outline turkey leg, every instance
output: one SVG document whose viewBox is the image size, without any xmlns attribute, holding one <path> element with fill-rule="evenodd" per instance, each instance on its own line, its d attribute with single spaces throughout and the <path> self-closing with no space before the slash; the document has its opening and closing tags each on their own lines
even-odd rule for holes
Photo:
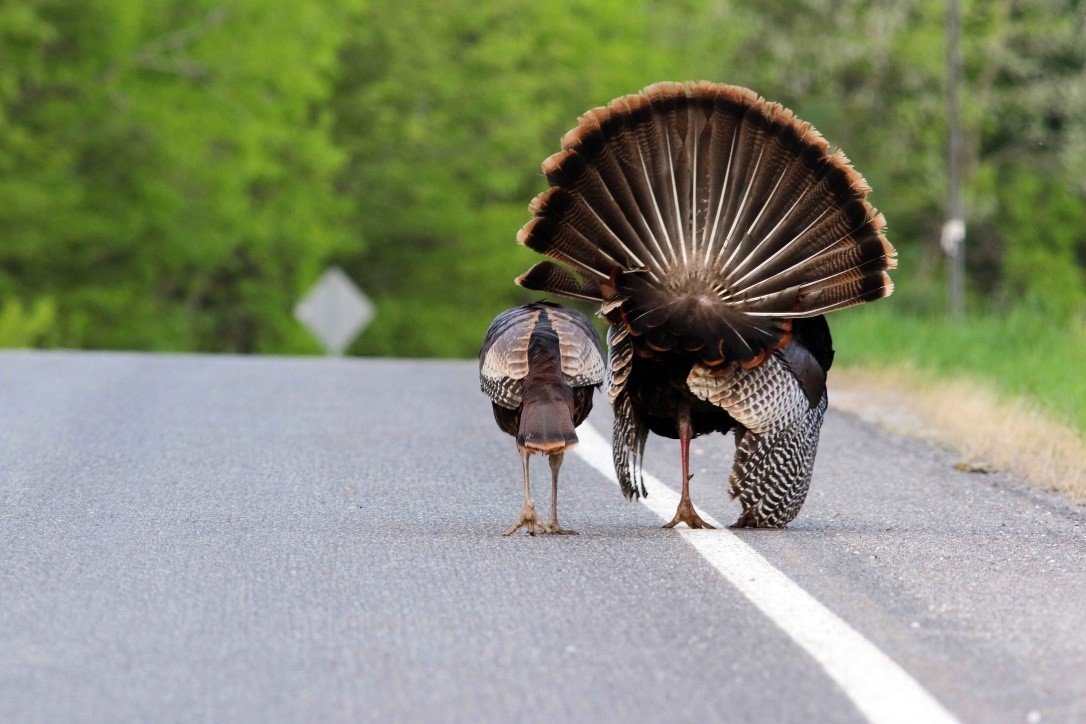
<svg viewBox="0 0 1086 724">
<path fill-rule="evenodd" d="M 690 528 L 716 528 L 702 520 L 695 510 L 689 495 L 689 482 L 692 477 L 689 473 L 689 447 L 692 436 L 692 431 L 688 412 L 679 415 L 679 428 L 682 468 L 682 489 L 680 501 L 675 515 L 671 521 L 662 527 L 667 528 L 672 528 L 679 523 L 685 523 Z"/>
<path fill-rule="evenodd" d="M 551 517 L 545 532 L 553 534 L 557 534 L 578 535 L 577 531 L 565 529 L 558 523 L 557 508 L 557 502 L 559 470 L 564 458 L 564 452 L 558 452 L 549 456 L 549 462 L 552 473 Z"/>
<path fill-rule="evenodd" d="M 504 536 L 509 536 L 521 527 L 525 527 L 528 534 L 534 536 L 537 528 L 541 532 L 547 532 L 547 528 L 537 516 L 530 493 L 529 472 L 529 454 L 528 450 L 520 449 L 523 466 L 524 488 L 525 501 L 521 517 L 516 523 L 503 533 Z"/>
</svg>

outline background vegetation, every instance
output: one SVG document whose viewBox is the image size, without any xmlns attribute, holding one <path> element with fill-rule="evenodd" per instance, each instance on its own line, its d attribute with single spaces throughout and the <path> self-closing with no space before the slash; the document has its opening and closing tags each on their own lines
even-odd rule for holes
<svg viewBox="0 0 1086 724">
<path fill-rule="evenodd" d="M 545 186 L 538 167 L 583 110 L 661 79 L 703 78 L 746 85 L 789 106 L 845 150 L 870 182 L 901 256 L 897 293 L 886 309 L 842 314 L 839 360 L 872 355 L 911 357 L 940 366 L 980 364 L 995 377 L 1030 376 L 1011 349 L 1027 348 L 1037 357 L 1086 347 L 1086 4 L 1080 0 L 968 0 L 963 3 L 968 216 L 967 267 L 972 322 L 956 332 L 942 324 L 944 260 L 938 245 L 945 195 L 945 6 L 940 0 L 550 0 L 451 0 L 438 4 L 422 0 L 26 0 L 0 6 L 0 345 L 295 353 L 319 350 L 290 314 L 295 302 L 330 262 L 343 266 L 375 300 L 379 316 L 351 351 L 362 354 L 471 356 L 493 314 L 528 297 L 510 282 L 534 257 L 513 242 L 530 199 Z"/>
</svg>

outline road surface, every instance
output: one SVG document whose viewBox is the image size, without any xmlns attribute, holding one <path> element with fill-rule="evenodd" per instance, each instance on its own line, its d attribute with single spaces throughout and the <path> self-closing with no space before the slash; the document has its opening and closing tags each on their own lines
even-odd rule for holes
<svg viewBox="0 0 1086 724">
<path fill-rule="evenodd" d="M 690 543 L 693 536 L 734 536 L 726 531 L 667 532 L 650 508 L 623 500 L 613 482 L 578 455 L 567 455 L 560 498 L 562 521 L 580 536 L 500 536 L 520 512 L 520 465 L 512 439 L 497 431 L 471 362 L 396 361 L 6 352 L 0 363 L 0 722 L 115 721 L 689 721 L 844 722 L 872 720 L 829 667 L 725 577 Z M 1086 721 L 1086 512 L 1062 498 L 1029 490 L 1007 476 L 955 472 L 951 453 L 891 435 L 831 410 L 825 424 L 811 494 L 799 518 L 784 531 L 738 531 L 736 537 L 910 677 L 920 690 L 963 722 Z M 739 512 L 724 488 L 733 443 L 717 435 L 695 441 L 693 496 L 705 512 L 728 524 Z M 651 438 L 646 470 L 673 487 L 679 480 L 677 443 Z M 544 508 L 549 496 L 546 465 L 534 461 L 535 501 Z M 600 395 L 589 424 L 609 436 L 610 415 Z"/>
</svg>

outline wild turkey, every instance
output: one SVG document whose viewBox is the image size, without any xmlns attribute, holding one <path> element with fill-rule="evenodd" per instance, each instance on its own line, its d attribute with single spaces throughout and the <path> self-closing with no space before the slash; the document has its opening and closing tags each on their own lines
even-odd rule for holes
<svg viewBox="0 0 1086 724">
<path fill-rule="evenodd" d="M 730 477 L 730 493 L 743 505 L 736 526 L 781 527 L 794 518 L 806 497 L 827 398 L 825 380 L 833 358 L 831 334 L 822 314 L 890 295 L 893 287 L 886 270 L 896 267 L 896 252 L 883 235 L 884 219 L 865 199 L 870 189 L 842 152 L 832 150 L 818 132 L 787 109 L 744 88 L 700 82 L 656 84 L 587 112 L 562 140 L 562 150 L 542 163 L 550 187 L 531 202 L 533 217 L 518 234 L 519 242 L 562 263 L 541 262 L 516 280 L 524 287 L 597 303 L 609 323 L 608 396 L 615 408 L 614 457 L 617 475 L 627 498 L 646 494 L 640 471 L 648 431 L 681 441 L 682 495 L 675 517 L 667 526 L 705 527 L 689 499 L 689 439 L 711 432 L 736 431 L 737 448 Z"/>
<path fill-rule="evenodd" d="M 510 535 L 523 525 L 532 536 L 537 528 L 544 533 L 577 533 L 560 527 L 557 516 L 557 491 L 559 471 L 565 452 L 578 442 L 575 427 L 582 423 L 592 409 L 593 392 L 604 380 L 604 362 L 600 352 L 600 341 L 590 321 L 580 312 L 548 302 L 538 302 L 502 312 L 490 325 L 480 352 L 480 387 L 491 399 L 495 419 L 501 430 L 515 437 L 522 458 L 525 500 L 521 518 L 503 534 Z M 551 519 L 544 525 L 536 515 L 530 492 L 529 457 L 536 452 L 548 456 L 552 475 Z"/>
</svg>

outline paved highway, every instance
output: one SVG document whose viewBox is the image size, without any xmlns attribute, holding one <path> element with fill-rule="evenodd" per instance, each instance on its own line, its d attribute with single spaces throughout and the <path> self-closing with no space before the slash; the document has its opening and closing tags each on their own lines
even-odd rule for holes
<svg viewBox="0 0 1086 724">
<path fill-rule="evenodd" d="M 958 473 L 948 452 L 893 436 L 830 410 L 809 501 L 797 520 L 785 531 L 666 531 L 651 508 L 624 501 L 613 482 L 578 455 L 567 455 L 560 498 L 562 521 L 581 536 L 500 536 L 521 510 L 519 462 L 512 439 L 497 431 L 471 362 L 390 361 L 6 352 L 0 363 L 0 721 L 590 721 L 882 721 L 863 708 L 829 665 L 723 575 L 695 544 L 744 543 L 910 678 L 925 693 L 961 721 L 1086 721 L 1086 512 L 1061 498 L 1027 489 L 1008 476 Z M 739 513 L 724 489 L 732 442 L 718 436 L 696 440 L 693 501 L 725 524 Z M 667 485 L 679 482 L 677 443 L 651 438 L 646 469 Z M 537 506 L 548 501 L 547 466 L 533 465 Z M 611 419 L 599 396 L 589 424 L 607 436 Z"/>
</svg>

